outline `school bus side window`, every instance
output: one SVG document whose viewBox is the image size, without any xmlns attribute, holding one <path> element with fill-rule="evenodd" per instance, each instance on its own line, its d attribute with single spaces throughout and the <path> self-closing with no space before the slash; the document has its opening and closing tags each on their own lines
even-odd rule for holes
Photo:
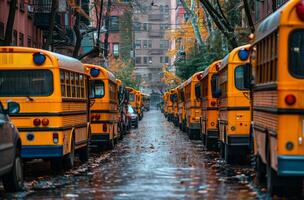
<svg viewBox="0 0 304 200">
<path fill-rule="evenodd" d="M 61 87 L 61 93 L 62 97 L 65 97 L 66 95 L 66 89 L 65 76 L 65 72 L 64 71 L 60 71 L 60 75 Z"/>
<path fill-rule="evenodd" d="M 299 29 L 290 33 L 289 40 L 289 67 L 290 73 L 294 76 L 298 78 L 304 78 L 304 29 Z"/>
</svg>

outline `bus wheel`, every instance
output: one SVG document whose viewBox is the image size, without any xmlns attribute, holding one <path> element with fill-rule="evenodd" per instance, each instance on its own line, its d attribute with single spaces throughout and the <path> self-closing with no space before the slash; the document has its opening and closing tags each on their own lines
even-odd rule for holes
<svg viewBox="0 0 304 200">
<path fill-rule="evenodd" d="M 63 168 L 63 160 L 60 158 L 55 158 L 50 161 L 50 166 L 53 171 L 58 172 L 62 172 Z"/>
<path fill-rule="evenodd" d="M 224 144 L 224 158 L 227 164 L 231 164 L 232 162 L 232 157 L 233 153 L 232 151 L 233 149 L 229 147 L 229 146 L 228 144 Z"/>
<path fill-rule="evenodd" d="M 5 191 L 10 192 L 16 192 L 22 190 L 23 186 L 23 174 L 22 161 L 19 150 L 17 148 L 15 158 L 12 169 L 11 170 L 8 174 L 4 175 L 2 179 L 3 181 L 3 185 L 5 189 Z"/>
<path fill-rule="evenodd" d="M 114 139 L 115 141 L 114 137 L 113 139 L 109 141 L 108 145 L 108 149 L 111 150 L 113 150 L 115 146 L 115 142 Z"/>
<path fill-rule="evenodd" d="M 72 169 L 74 166 L 75 150 L 75 141 L 73 137 L 71 144 L 71 148 L 70 152 L 64 160 L 64 162 L 66 169 Z"/>
<path fill-rule="evenodd" d="M 258 155 L 256 155 L 256 176 L 258 184 L 265 183 L 266 181 L 265 177 L 266 175 L 266 166 L 262 161 L 261 157 Z"/>
<path fill-rule="evenodd" d="M 88 144 L 84 147 L 80 148 L 78 152 L 79 156 L 79 160 L 83 163 L 87 162 L 89 158 L 89 146 Z"/>
</svg>

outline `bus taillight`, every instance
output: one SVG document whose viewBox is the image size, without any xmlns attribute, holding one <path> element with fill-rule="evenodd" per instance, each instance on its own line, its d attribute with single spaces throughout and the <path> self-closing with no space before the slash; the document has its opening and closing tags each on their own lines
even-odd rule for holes
<svg viewBox="0 0 304 200">
<path fill-rule="evenodd" d="M 103 124 L 103 132 L 106 132 L 107 130 L 107 124 Z"/>
<path fill-rule="evenodd" d="M 91 115 L 91 120 L 93 121 L 94 120 L 96 115 L 94 114 Z"/>
<path fill-rule="evenodd" d="M 42 121 L 38 118 L 34 119 L 33 122 L 34 126 L 40 126 L 41 122 Z"/>
<path fill-rule="evenodd" d="M 53 141 L 56 145 L 58 143 L 59 139 L 59 134 L 57 133 L 53 133 Z"/>
<path fill-rule="evenodd" d="M 100 119 L 101 115 L 99 114 L 95 114 L 95 119 L 98 120 Z"/>
<path fill-rule="evenodd" d="M 295 104 L 296 102 L 296 97 L 294 95 L 290 94 L 286 96 L 285 99 L 285 103 L 290 106 Z"/>
<path fill-rule="evenodd" d="M 44 126 L 48 126 L 49 124 L 49 120 L 47 118 L 43 118 L 45 119 L 42 119 L 42 125 Z"/>
<path fill-rule="evenodd" d="M 302 1 L 296 5 L 296 12 L 298 16 L 301 21 L 304 21 L 304 0 L 300 0 Z"/>
</svg>

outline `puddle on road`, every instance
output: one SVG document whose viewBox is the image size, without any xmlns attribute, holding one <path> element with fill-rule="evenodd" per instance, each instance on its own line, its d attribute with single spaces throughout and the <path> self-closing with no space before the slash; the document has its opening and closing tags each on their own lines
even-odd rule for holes
<svg viewBox="0 0 304 200">
<path fill-rule="evenodd" d="M 250 168 L 232 167 L 225 164 L 219 157 L 217 153 L 205 151 L 200 141 L 190 141 L 185 133 L 180 132 L 171 124 L 165 121 L 162 115 L 159 112 L 153 111 L 147 112 L 144 119 L 140 122 L 139 129 L 135 130 L 124 138 L 114 151 L 101 154 L 101 156 L 94 154 L 89 163 L 79 166 L 76 170 L 68 172 L 62 175 L 55 175 L 44 169 L 40 169 L 38 164 L 37 170 L 28 171 L 26 186 L 29 192 L 23 193 L 18 193 L 13 195 L 21 195 L 20 198 L 37 199 L 53 198 L 76 199 L 235 199 L 254 199 L 265 198 L 268 196 L 256 189 L 252 183 L 252 177 L 254 173 Z M 9 197 L 0 192 L 0 198 Z"/>
</svg>

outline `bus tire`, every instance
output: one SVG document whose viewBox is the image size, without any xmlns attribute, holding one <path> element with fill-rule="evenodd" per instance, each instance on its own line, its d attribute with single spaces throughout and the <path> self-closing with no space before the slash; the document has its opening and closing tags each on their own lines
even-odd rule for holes
<svg viewBox="0 0 304 200">
<path fill-rule="evenodd" d="M 52 170 L 58 173 L 58 172 L 62 172 L 63 170 L 63 162 L 62 158 L 55 158 L 50 161 L 50 166 Z"/>
<path fill-rule="evenodd" d="M 89 146 L 87 143 L 87 145 L 79 149 L 79 154 L 78 152 L 79 156 L 79 160 L 83 163 L 87 162 L 89 159 Z"/>
<path fill-rule="evenodd" d="M 232 162 L 232 158 L 233 154 L 232 150 L 234 149 L 230 148 L 228 144 L 224 144 L 224 158 L 227 164 L 231 164 Z"/>
<path fill-rule="evenodd" d="M 265 183 L 266 181 L 266 166 L 263 162 L 260 156 L 261 155 L 256 155 L 256 162 L 255 160 L 256 168 L 256 177 L 258 184 Z"/>
<path fill-rule="evenodd" d="M 64 164 L 66 169 L 68 170 L 73 168 L 74 166 L 75 150 L 75 140 L 73 136 L 71 143 L 71 147 L 70 152 L 64 159 Z"/>
<path fill-rule="evenodd" d="M 114 138 L 112 139 L 108 142 L 108 148 L 109 150 L 113 150 L 115 147 L 115 140 L 114 142 L 115 139 Z"/>
<path fill-rule="evenodd" d="M 18 149 L 16 149 L 15 157 L 14 161 L 13 166 L 10 172 L 2 177 L 3 184 L 5 191 L 10 192 L 14 192 L 21 191 L 23 188 L 23 174 L 22 159 L 20 155 L 20 150 Z"/>
</svg>

